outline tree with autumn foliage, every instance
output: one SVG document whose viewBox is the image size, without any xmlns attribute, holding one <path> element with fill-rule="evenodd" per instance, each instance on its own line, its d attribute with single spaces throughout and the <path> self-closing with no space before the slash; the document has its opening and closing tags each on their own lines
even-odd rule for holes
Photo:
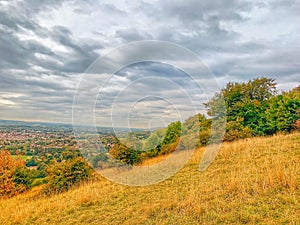
<svg viewBox="0 0 300 225">
<path fill-rule="evenodd" d="M 0 153 L 0 196 L 9 196 L 9 197 L 19 193 L 23 192 L 28 189 L 29 189 L 32 182 L 32 180 L 30 176 L 30 171 L 25 166 L 25 162 L 20 158 L 13 158 L 10 152 L 9 152 L 5 150 L 1 150 Z"/>
</svg>

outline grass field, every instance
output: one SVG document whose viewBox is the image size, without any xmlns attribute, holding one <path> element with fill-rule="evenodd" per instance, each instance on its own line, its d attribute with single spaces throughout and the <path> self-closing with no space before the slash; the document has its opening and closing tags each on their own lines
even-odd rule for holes
<svg viewBox="0 0 300 225">
<path fill-rule="evenodd" d="M 20 158 L 24 160 L 24 161 L 29 160 L 33 157 L 32 156 L 20 155 L 12 155 L 13 158 Z"/>
<path fill-rule="evenodd" d="M 216 159 L 208 169 L 200 173 L 198 167 L 204 148 L 198 149 L 187 165 L 174 176 L 158 184 L 142 187 L 131 187 L 113 183 L 103 178 L 83 185 L 68 192 L 50 197 L 39 196 L 39 187 L 34 189 L 28 193 L 9 199 L 0 200 L 0 224 L 129 224 L 269 224 L 300 224 L 300 133 L 286 135 L 278 135 L 271 137 L 262 137 L 242 140 L 231 143 L 224 143 Z"/>
</svg>

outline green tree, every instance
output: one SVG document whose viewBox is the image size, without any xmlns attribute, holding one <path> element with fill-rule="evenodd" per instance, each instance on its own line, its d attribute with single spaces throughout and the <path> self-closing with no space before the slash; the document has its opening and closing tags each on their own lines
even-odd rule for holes
<svg viewBox="0 0 300 225">
<path fill-rule="evenodd" d="M 166 134 L 162 142 L 160 153 L 163 154 L 172 153 L 170 152 L 175 151 L 179 143 L 181 134 L 182 132 L 182 126 L 180 121 L 176 121 L 178 122 L 172 122 L 172 123 L 168 125 L 167 129 Z"/>
<path fill-rule="evenodd" d="M 276 84 L 274 79 L 273 79 L 263 77 L 250 80 L 246 83 L 229 82 L 224 89 L 223 89 L 213 97 L 210 101 L 205 104 L 208 107 L 210 116 L 216 116 L 218 111 L 220 111 L 220 102 L 223 97 L 225 101 L 227 121 L 237 121 L 242 117 L 242 125 L 245 127 L 250 127 L 254 135 L 260 135 L 266 133 L 267 128 L 266 125 L 266 110 L 268 107 L 269 100 L 276 94 Z"/>
<path fill-rule="evenodd" d="M 140 139 L 138 138 L 136 133 L 134 132 L 129 132 L 123 140 L 122 138 L 122 142 L 127 146 L 130 148 L 137 150 L 141 150 L 142 148 L 142 144 Z"/>
<path fill-rule="evenodd" d="M 267 132 L 268 134 L 272 134 L 278 131 L 289 132 L 293 129 L 296 122 L 300 120 L 300 86 L 299 86 L 288 92 L 284 92 L 279 95 L 274 97 L 270 100 L 269 107 L 266 112 Z"/>
<path fill-rule="evenodd" d="M 178 122 L 172 122 L 172 123 L 168 125 L 167 129 L 166 134 L 162 142 L 162 145 L 165 145 L 173 143 L 181 136 L 181 125 L 180 121 L 176 121 Z"/>
</svg>

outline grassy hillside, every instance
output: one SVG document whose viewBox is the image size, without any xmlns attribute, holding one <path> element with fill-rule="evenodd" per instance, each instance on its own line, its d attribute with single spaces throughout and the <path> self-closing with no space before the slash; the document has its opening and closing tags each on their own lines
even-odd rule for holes
<svg viewBox="0 0 300 225">
<path fill-rule="evenodd" d="M 204 148 L 198 149 L 191 160 L 181 171 L 171 178 L 158 184 L 144 187 L 129 187 L 113 183 L 102 178 L 97 181 L 83 185 L 78 188 L 62 194 L 49 197 L 42 197 L 38 195 L 38 188 L 26 194 L 20 195 L 10 199 L 0 200 L 0 224 L 285 224 L 300 224 L 300 132 L 294 134 L 255 138 L 242 140 L 231 143 L 224 143 L 215 161 L 206 171 L 199 173 L 198 167 Z"/>
</svg>

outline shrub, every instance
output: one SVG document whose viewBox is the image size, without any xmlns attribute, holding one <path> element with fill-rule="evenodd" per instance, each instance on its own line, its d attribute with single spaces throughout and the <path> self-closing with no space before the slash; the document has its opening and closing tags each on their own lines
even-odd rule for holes
<svg viewBox="0 0 300 225">
<path fill-rule="evenodd" d="M 93 168 L 101 168 L 103 167 L 103 163 L 108 161 L 108 155 L 107 157 L 106 153 L 101 153 L 93 157 L 91 161 L 92 161 L 92 164 Z"/>
<path fill-rule="evenodd" d="M 44 187 L 43 192 L 46 194 L 56 193 L 60 193 L 69 190 L 72 186 L 77 185 L 84 181 L 89 179 L 91 177 L 92 171 L 91 167 L 87 163 L 81 156 L 77 158 L 71 159 L 61 162 L 57 162 L 52 165 L 48 166 L 46 170 L 48 177 L 47 175 L 48 184 Z"/>
<path fill-rule="evenodd" d="M 226 131 L 224 139 L 224 141 L 232 141 L 245 138 L 252 137 L 252 129 L 249 127 L 244 127 L 242 124 L 243 121 L 238 119 L 236 120 L 238 121 L 231 121 L 227 123 Z"/>
<path fill-rule="evenodd" d="M 24 167 L 18 167 L 15 171 L 13 176 L 13 180 L 16 184 L 17 186 L 21 187 L 25 190 L 27 190 L 32 187 L 31 186 L 33 181 L 33 178 L 34 174 L 28 168 Z"/>
<path fill-rule="evenodd" d="M 136 150 L 128 147 L 122 143 L 121 142 L 117 142 L 114 147 L 110 149 L 109 153 L 116 159 L 123 163 L 125 163 L 131 165 L 136 164 L 140 162 L 140 153 L 142 152 L 139 152 Z"/>
<path fill-rule="evenodd" d="M 162 145 L 159 154 L 167 154 L 171 153 L 177 149 L 178 146 L 179 148 L 179 144 L 180 138 L 178 137 L 171 143 Z"/>
<path fill-rule="evenodd" d="M 30 177 L 30 171 L 25 167 L 25 163 L 22 159 L 18 158 L 14 159 L 9 152 L 5 150 L 1 150 L 0 153 L 0 196 L 6 196 L 10 197 L 14 195 L 22 192 L 30 188 L 31 183 L 32 181 Z"/>
<path fill-rule="evenodd" d="M 211 134 L 210 130 L 207 130 L 199 132 L 199 141 L 198 145 L 201 146 L 206 146 L 208 144 L 210 136 L 211 136 Z"/>
</svg>

